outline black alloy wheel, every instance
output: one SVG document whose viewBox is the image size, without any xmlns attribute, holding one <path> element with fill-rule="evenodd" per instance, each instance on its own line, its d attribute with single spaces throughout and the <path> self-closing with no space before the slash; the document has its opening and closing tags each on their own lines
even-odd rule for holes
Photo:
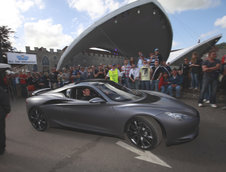
<svg viewBox="0 0 226 172">
<path fill-rule="evenodd" d="M 44 113 L 37 107 L 36 107 L 32 109 L 31 109 L 29 113 L 29 119 L 32 125 L 36 130 L 41 131 L 45 131 L 48 127 L 48 122 L 46 117 Z"/>
<path fill-rule="evenodd" d="M 126 129 L 126 133 L 127 137 L 130 141 L 131 142 L 139 148 L 145 150 L 149 150 L 154 148 L 158 145 L 159 145 L 162 139 L 162 132 L 161 128 L 157 122 L 154 119 L 146 117 L 135 117 L 128 122 Z"/>
</svg>

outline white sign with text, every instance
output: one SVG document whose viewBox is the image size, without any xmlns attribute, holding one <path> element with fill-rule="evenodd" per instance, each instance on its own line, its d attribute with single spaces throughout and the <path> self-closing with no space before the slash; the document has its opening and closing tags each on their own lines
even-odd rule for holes
<svg viewBox="0 0 226 172">
<path fill-rule="evenodd" d="M 12 53 L 8 52 L 10 53 L 5 53 L 7 54 L 8 64 L 37 64 L 37 58 L 35 54 L 18 53 Z"/>
</svg>

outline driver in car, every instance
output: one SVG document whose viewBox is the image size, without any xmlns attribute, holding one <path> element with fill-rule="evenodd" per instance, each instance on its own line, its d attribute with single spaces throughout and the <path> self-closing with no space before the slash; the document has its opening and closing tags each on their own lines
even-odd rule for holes
<svg viewBox="0 0 226 172">
<path fill-rule="evenodd" d="M 82 90 L 84 91 L 82 91 L 83 93 L 83 97 L 82 95 L 81 100 L 90 101 L 88 100 L 92 99 L 92 96 L 90 94 L 90 89 L 86 88 Z"/>
</svg>

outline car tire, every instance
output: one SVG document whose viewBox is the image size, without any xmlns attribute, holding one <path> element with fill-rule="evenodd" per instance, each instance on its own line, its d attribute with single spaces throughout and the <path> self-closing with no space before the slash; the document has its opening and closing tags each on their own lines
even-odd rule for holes
<svg viewBox="0 0 226 172">
<path fill-rule="evenodd" d="M 39 131 L 44 131 L 48 129 L 49 125 L 47 118 L 43 111 L 38 107 L 33 107 L 35 108 L 32 108 L 29 112 L 28 116 L 31 123 L 34 128 Z"/>
<path fill-rule="evenodd" d="M 127 125 L 126 126 L 126 135 L 128 140 L 137 147 L 144 150 L 149 150 L 153 149 L 158 146 L 161 142 L 162 138 L 162 131 L 160 126 L 156 120 L 150 117 L 146 117 L 142 116 L 140 117 L 135 117 L 128 121 Z"/>
</svg>

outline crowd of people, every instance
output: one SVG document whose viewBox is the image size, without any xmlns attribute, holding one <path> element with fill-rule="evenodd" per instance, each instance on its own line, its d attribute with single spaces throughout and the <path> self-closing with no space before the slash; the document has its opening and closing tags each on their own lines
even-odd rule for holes
<svg viewBox="0 0 226 172">
<path fill-rule="evenodd" d="M 134 59 L 135 58 L 125 59 L 123 65 L 118 64 L 91 66 L 87 67 L 81 66 L 73 66 L 57 71 L 54 67 L 50 73 L 34 72 L 26 72 L 28 73 L 21 72 L 13 74 L 7 74 L 4 79 L 4 85 L 9 91 L 12 98 L 18 96 L 26 97 L 31 96 L 31 93 L 36 90 L 49 87 L 53 90 L 69 83 L 77 82 L 89 79 L 108 79 L 132 89 L 152 90 L 161 92 L 180 98 L 181 96 L 181 90 L 189 89 L 200 90 L 200 96 L 197 104 L 202 107 L 204 103 L 210 103 L 210 107 L 217 107 L 216 100 L 216 93 L 218 88 L 219 76 L 221 76 L 221 84 L 225 90 L 226 70 L 226 56 L 222 57 L 221 61 L 217 60 L 215 48 L 208 53 L 207 59 L 203 60 L 199 57 L 197 53 L 193 52 L 190 62 L 189 58 L 185 58 L 183 64 L 176 68 L 171 68 L 170 64 L 166 64 L 157 47 L 152 54 L 151 52 L 148 57 L 144 57 L 143 52 L 138 52 L 138 60 L 136 63 Z"/>
</svg>

